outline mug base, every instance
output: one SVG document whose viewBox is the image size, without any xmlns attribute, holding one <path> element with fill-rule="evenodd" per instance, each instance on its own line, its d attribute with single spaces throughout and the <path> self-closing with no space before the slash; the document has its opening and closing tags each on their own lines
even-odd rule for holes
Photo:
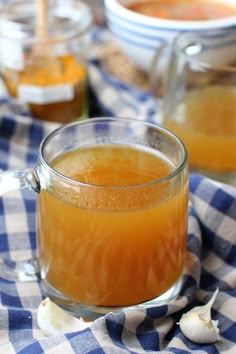
<svg viewBox="0 0 236 354">
<path fill-rule="evenodd" d="M 92 321 L 108 313 L 114 312 L 113 313 L 126 310 L 134 310 L 143 309 L 165 305 L 169 303 L 175 299 L 178 295 L 180 291 L 183 281 L 182 275 L 176 282 L 173 286 L 164 293 L 157 297 L 146 302 L 129 306 L 115 307 L 107 306 L 94 306 L 86 305 L 76 302 L 72 299 L 66 297 L 51 286 L 46 280 L 42 280 L 42 285 L 45 296 L 49 297 L 52 301 L 65 310 L 71 314 L 76 317 L 81 317 L 85 320 Z"/>
</svg>

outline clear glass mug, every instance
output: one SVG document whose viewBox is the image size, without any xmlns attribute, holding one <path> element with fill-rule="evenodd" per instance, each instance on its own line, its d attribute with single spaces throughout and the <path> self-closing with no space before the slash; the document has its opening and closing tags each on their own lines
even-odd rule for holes
<svg viewBox="0 0 236 354">
<path fill-rule="evenodd" d="M 184 146 L 177 137 L 164 128 L 138 120 L 118 118 L 94 118 L 65 125 L 56 130 L 43 140 L 39 149 L 38 162 L 33 170 L 8 171 L 0 175 L 0 194 L 19 188 L 26 188 L 37 192 L 36 225 L 38 252 L 38 259 L 17 263 L 1 260 L 0 275 L 10 279 L 23 281 L 41 279 L 44 293 L 61 306 L 77 315 L 92 319 L 111 311 L 127 308 L 154 306 L 168 302 L 177 296 L 180 289 L 185 262 L 186 250 L 188 189 L 187 155 Z"/>
<path fill-rule="evenodd" d="M 89 50 L 92 20 L 92 15 L 88 5 L 80 1 L 73 0 L 68 2 L 57 0 L 41 1 L 48 6 L 42 9 L 37 7 L 41 3 L 38 1 L 17 0 L 2 7 L 0 15 L 0 70 L 3 81 L 10 95 L 26 105 L 33 117 L 44 120 L 62 123 L 67 123 L 75 119 L 88 117 L 87 68 L 87 58 Z"/>
<path fill-rule="evenodd" d="M 199 172 L 211 178 L 228 183 L 236 184 L 236 59 L 235 55 L 236 49 L 236 33 L 234 28 L 229 30 L 219 30 L 212 33 L 182 33 L 175 40 L 170 49 L 168 44 L 164 44 L 160 50 L 156 52 L 151 71 L 152 92 L 157 98 L 157 107 L 162 101 L 163 125 L 176 134 L 184 143 L 188 152 L 190 170 Z M 166 64 L 164 81 L 162 80 L 163 64 Z M 158 91 L 162 86 L 162 92 Z"/>
</svg>

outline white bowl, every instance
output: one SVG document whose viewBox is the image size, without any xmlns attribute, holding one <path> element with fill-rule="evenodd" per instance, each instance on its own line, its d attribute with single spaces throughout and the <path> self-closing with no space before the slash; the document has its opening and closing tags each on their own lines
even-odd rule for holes
<svg viewBox="0 0 236 354">
<path fill-rule="evenodd" d="M 205 31 L 207 36 L 220 36 L 222 29 L 230 28 L 235 31 L 235 40 L 236 38 L 236 16 L 229 17 L 220 19 L 200 21 L 188 21 L 168 20 L 151 17 L 139 14 L 126 8 L 127 5 L 138 0 L 104 0 L 106 18 L 108 27 L 112 33 L 119 47 L 125 56 L 137 67 L 148 72 L 150 69 L 154 55 L 157 49 L 163 42 L 167 42 L 171 43 L 176 36 L 181 32 L 188 31 Z M 232 6 L 236 7 L 236 1 L 228 0 L 219 0 L 217 1 Z"/>
</svg>

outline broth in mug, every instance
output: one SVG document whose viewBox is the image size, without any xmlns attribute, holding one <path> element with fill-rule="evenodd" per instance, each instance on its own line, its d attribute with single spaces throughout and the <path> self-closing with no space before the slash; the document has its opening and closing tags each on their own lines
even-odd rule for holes
<svg viewBox="0 0 236 354">
<path fill-rule="evenodd" d="M 236 87 L 223 85 L 210 85 L 203 88 L 194 90 L 188 93 L 184 99 L 178 105 L 172 113 L 170 117 L 164 116 L 163 124 L 177 135 L 186 145 L 189 155 L 189 162 L 190 166 L 200 169 L 210 169 L 217 172 L 235 172 L 236 160 Z"/>
<path fill-rule="evenodd" d="M 226 4 L 219 1 L 201 0 L 152 0 L 150 1 L 141 1 L 132 3 L 127 6 L 129 10 L 137 12 L 141 14 L 162 19 L 168 19 L 184 21 L 197 21 L 218 19 L 227 17 L 236 16 L 236 7 L 232 5 Z"/>
<path fill-rule="evenodd" d="M 81 189 L 79 195 L 81 207 L 77 207 L 62 200 L 47 192 L 42 190 L 37 199 L 37 223 L 39 246 L 39 258 L 41 262 L 42 271 L 48 283 L 63 294 L 80 303 L 90 305 L 113 306 L 124 306 L 141 303 L 154 298 L 168 290 L 180 277 L 184 269 L 186 250 L 187 198 L 188 191 L 187 179 L 181 183 L 181 187 L 176 189 L 171 185 L 168 197 L 163 198 L 166 194 L 163 184 L 155 186 L 155 193 L 150 193 L 150 189 L 139 190 L 133 187 L 128 190 L 116 188 L 120 186 L 133 186 L 154 181 L 168 175 L 175 169 L 174 165 L 160 154 L 150 152 L 147 148 L 139 149 L 127 146 L 106 144 L 82 148 L 62 154 L 52 162 L 53 168 L 66 176 L 84 183 L 89 183 L 92 193 L 94 208 L 89 207 L 92 198 Z M 116 186 L 115 198 L 110 199 L 111 195 L 106 188 L 98 190 L 97 186 Z M 162 201 L 156 196 L 163 193 Z M 104 212 L 104 205 L 110 210 Z"/>
</svg>

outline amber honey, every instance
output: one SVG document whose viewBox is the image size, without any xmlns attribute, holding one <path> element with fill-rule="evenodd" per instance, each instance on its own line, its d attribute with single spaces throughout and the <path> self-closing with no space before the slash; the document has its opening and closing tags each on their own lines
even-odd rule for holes
<svg viewBox="0 0 236 354">
<path fill-rule="evenodd" d="M 181 276 L 185 262 L 187 213 L 187 182 L 183 182 L 180 188 L 174 188 L 168 182 L 159 185 L 155 181 L 173 172 L 174 166 L 161 155 L 151 153 L 149 150 L 142 150 L 127 146 L 111 145 L 98 145 L 68 152 L 52 161 L 53 168 L 66 176 L 83 183 L 76 191 L 62 190 L 60 198 L 52 192 L 42 190 L 37 199 L 37 222 L 38 244 L 42 273 L 48 283 L 58 291 L 77 302 L 89 305 L 114 306 L 125 306 L 140 303 L 154 298 L 168 290 Z M 137 188 L 141 184 L 146 184 L 141 188 Z"/>
<path fill-rule="evenodd" d="M 2 75 L 6 86 L 11 96 L 21 98 L 19 93 L 23 85 L 28 88 L 27 98 L 24 94 L 23 99 L 28 105 L 32 115 L 36 118 L 44 120 L 62 123 L 66 123 L 77 118 L 81 118 L 85 114 L 87 94 L 86 89 L 87 84 L 86 77 L 86 68 L 84 64 L 79 62 L 75 57 L 70 54 L 66 54 L 58 57 L 48 57 L 43 56 L 38 58 L 25 58 L 25 66 L 21 71 L 17 70 L 5 68 Z M 60 94 L 61 96 L 58 100 L 57 96 L 57 92 L 59 85 L 61 89 L 72 91 L 69 98 L 65 99 L 66 95 Z M 44 94 L 44 98 L 38 104 L 38 96 L 35 103 L 34 93 L 37 88 L 36 92 L 37 96 Z M 53 98 L 51 102 L 48 98 L 48 92 L 42 91 L 49 88 L 53 94 Z"/>
</svg>

